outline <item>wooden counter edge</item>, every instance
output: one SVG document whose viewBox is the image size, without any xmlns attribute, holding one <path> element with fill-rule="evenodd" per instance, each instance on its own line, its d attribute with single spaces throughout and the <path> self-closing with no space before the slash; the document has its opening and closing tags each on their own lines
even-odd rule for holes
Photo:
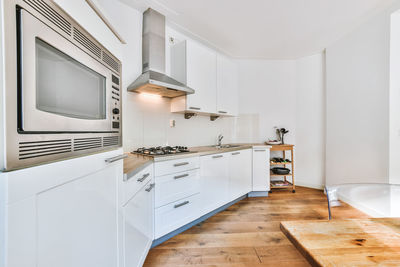
<svg viewBox="0 0 400 267">
<path fill-rule="evenodd" d="M 126 159 L 125 157 L 123 164 L 124 164 L 123 171 L 123 175 L 127 177 L 130 177 L 136 174 L 148 166 L 154 163 L 154 162 L 153 158 L 141 155 L 137 155 L 127 152 L 123 154 L 127 154 L 128 156 Z M 129 157 L 135 157 L 142 157 L 141 162 L 140 162 L 132 167 L 133 166 L 129 166 L 128 168 L 129 163 L 128 162 L 133 160 L 135 160 Z"/>
<path fill-rule="evenodd" d="M 286 228 L 283 221 L 280 224 L 280 228 L 281 230 L 284 234 L 291 242 L 296 248 L 305 258 L 310 264 L 311 266 L 316 267 L 322 267 L 322 265 L 316 261 L 312 255 L 307 251 L 295 237 L 291 235 L 289 231 Z"/>
<path fill-rule="evenodd" d="M 270 150 L 273 151 L 282 151 L 293 150 L 293 149 L 295 145 L 291 144 L 281 144 L 277 145 L 269 145 L 271 146 Z"/>
</svg>

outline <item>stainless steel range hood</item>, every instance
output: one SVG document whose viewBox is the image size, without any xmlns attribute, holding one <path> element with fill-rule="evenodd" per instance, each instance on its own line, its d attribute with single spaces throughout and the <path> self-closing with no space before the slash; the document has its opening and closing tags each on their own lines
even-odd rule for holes
<svg viewBox="0 0 400 267">
<path fill-rule="evenodd" d="M 150 8 L 144 12 L 143 17 L 142 53 L 143 72 L 133 83 L 128 86 L 128 91 L 147 93 L 155 94 L 171 98 L 194 93 L 195 91 L 184 84 L 170 77 L 165 74 L 165 16 Z"/>
</svg>

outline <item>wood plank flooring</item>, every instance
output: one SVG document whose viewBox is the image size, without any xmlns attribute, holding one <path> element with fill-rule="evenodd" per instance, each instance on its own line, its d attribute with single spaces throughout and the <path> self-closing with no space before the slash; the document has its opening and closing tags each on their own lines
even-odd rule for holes
<svg viewBox="0 0 400 267">
<path fill-rule="evenodd" d="M 151 250 L 143 266 L 152 267 L 157 266 L 170 267 L 174 266 L 181 267 L 193 266 L 210 267 L 218 266 L 225 267 L 245 267 L 249 266 L 262 267 L 268 266 L 293 267 L 310 266 L 307 262 L 281 231 L 279 225 L 281 221 L 304 220 L 327 220 L 328 216 L 326 198 L 322 191 L 297 186 L 295 195 L 287 190 L 273 192 L 269 197 L 257 198 L 247 198 L 208 219 L 204 222 L 178 235 Z M 367 218 L 366 215 L 348 205 L 333 208 L 333 219 Z"/>
</svg>

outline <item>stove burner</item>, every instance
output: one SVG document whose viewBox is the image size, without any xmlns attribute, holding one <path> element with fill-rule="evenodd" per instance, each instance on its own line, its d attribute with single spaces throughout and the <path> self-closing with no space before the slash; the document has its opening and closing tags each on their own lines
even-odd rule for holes
<svg viewBox="0 0 400 267">
<path fill-rule="evenodd" d="M 147 148 L 143 147 L 136 150 L 131 153 L 134 153 L 153 156 L 161 155 L 176 154 L 181 153 L 185 153 L 190 152 L 187 147 L 181 146 L 173 146 L 175 147 L 167 146 L 163 147 L 159 146 L 160 147 L 155 147 Z"/>
</svg>

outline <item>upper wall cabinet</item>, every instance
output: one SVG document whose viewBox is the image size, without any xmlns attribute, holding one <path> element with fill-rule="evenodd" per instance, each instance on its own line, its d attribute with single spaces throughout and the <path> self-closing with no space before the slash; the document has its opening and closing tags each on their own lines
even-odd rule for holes
<svg viewBox="0 0 400 267">
<path fill-rule="evenodd" d="M 222 55 L 218 55 L 217 60 L 217 114 L 222 115 L 226 115 L 237 116 L 238 112 L 238 68 L 236 62 Z"/>
<path fill-rule="evenodd" d="M 217 111 L 216 95 L 217 88 L 217 57 L 216 52 L 209 49 L 191 40 L 187 40 L 173 46 L 171 50 L 171 76 L 187 85 L 195 90 L 195 93 L 190 95 L 174 98 L 171 105 L 171 112 L 191 112 L 211 114 L 215 114 Z"/>
<path fill-rule="evenodd" d="M 72 0 L 53 0 L 56 4 L 75 20 L 97 40 L 112 53 L 117 57 L 121 59 L 122 55 L 122 48 L 121 43 L 118 39 L 113 33 L 107 26 L 99 16 L 88 3 L 88 1 L 80 0 L 70 1 Z M 109 1 L 94 1 L 94 5 L 98 6 L 101 10 L 107 10 L 107 7 L 104 5 L 113 5 L 113 7 L 117 8 L 115 4 L 111 3 L 106 3 Z"/>
</svg>

